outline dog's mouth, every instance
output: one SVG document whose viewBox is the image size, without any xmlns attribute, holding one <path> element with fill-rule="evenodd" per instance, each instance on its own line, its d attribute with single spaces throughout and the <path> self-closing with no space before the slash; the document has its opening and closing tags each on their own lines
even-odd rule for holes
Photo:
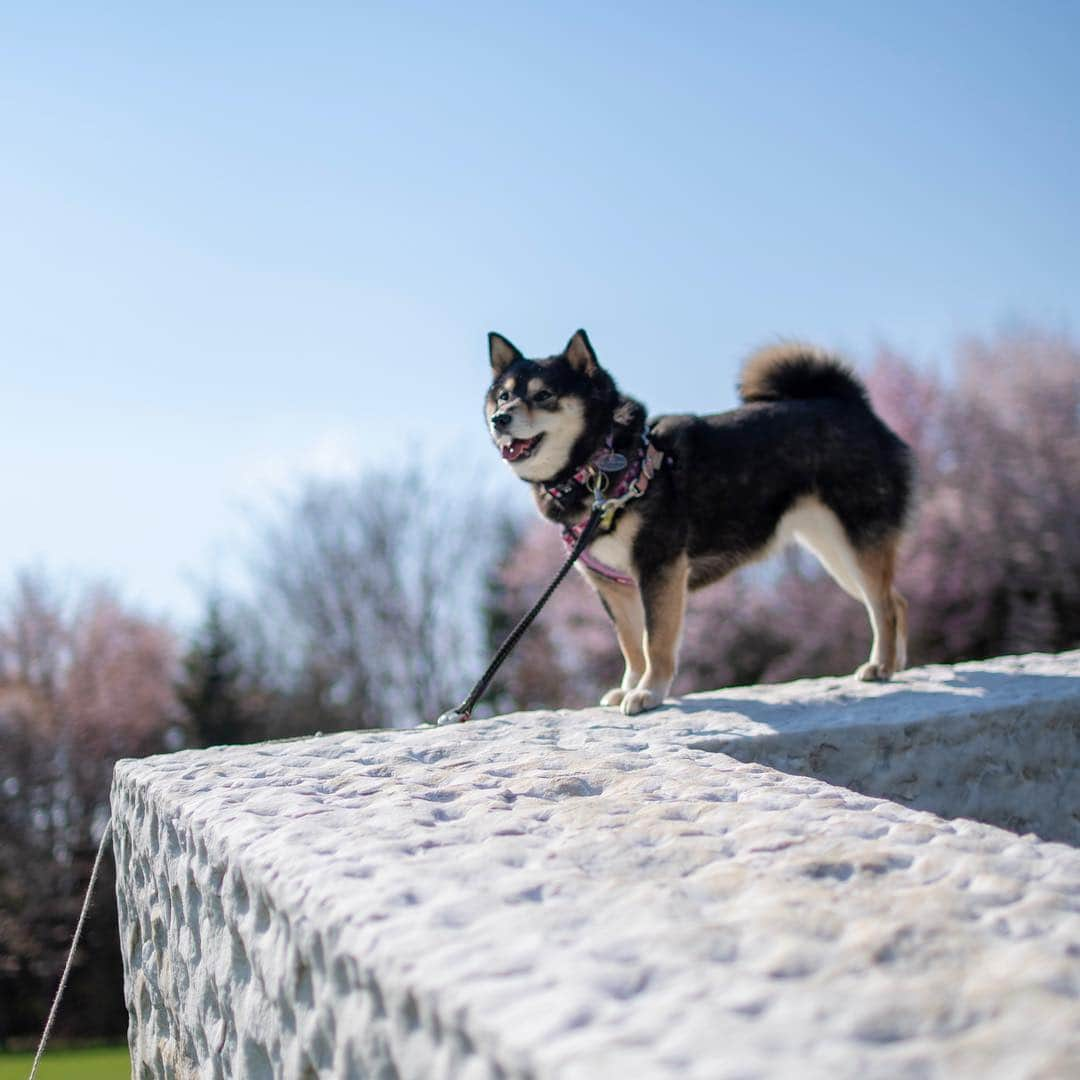
<svg viewBox="0 0 1080 1080">
<path fill-rule="evenodd" d="M 501 457 L 508 462 L 516 462 L 529 457 L 543 438 L 542 433 L 530 439 L 511 439 L 500 446 Z"/>
</svg>

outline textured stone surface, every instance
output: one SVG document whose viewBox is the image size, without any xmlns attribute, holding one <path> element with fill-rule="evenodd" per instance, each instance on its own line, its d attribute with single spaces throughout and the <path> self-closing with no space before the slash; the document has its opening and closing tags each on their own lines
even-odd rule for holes
<svg viewBox="0 0 1080 1080">
<path fill-rule="evenodd" d="M 861 687 L 848 678 L 808 680 L 772 687 L 730 689 L 687 697 L 668 719 L 690 746 L 818 778 L 948 817 L 965 816 L 1020 832 L 1035 832 L 1042 838 L 1080 844 L 1080 651 L 1051 656 L 1037 654 L 949 666 L 933 666 L 906 672 L 890 683 Z"/>
<path fill-rule="evenodd" d="M 939 754 L 951 753 L 954 722 L 978 737 L 977 714 L 1018 710 L 1013 739 L 1038 739 L 1038 689 L 1065 705 L 1078 657 L 1015 660 L 910 674 L 898 689 L 829 681 L 697 697 L 679 707 L 627 719 L 615 710 L 524 714 L 421 732 L 362 733 L 122 762 L 114 786 L 118 890 L 136 1076 L 517 1077 L 1063 1077 L 1080 1073 L 1080 852 L 960 818 L 953 821 L 714 751 L 819 730 L 829 696 L 840 715 L 831 725 L 851 769 L 894 768 L 875 737 L 912 710 L 912 745 L 930 765 L 935 758 L 919 733 L 940 708 Z M 1006 702 L 1017 681 L 1034 680 L 1022 701 Z M 869 747 L 861 764 L 850 737 Z"/>
</svg>

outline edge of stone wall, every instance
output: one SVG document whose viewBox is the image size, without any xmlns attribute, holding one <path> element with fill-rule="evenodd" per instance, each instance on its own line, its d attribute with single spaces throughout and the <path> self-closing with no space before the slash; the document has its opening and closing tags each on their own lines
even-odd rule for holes
<svg viewBox="0 0 1080 1080">
<path fill-rule="evenodd" d="M 114 778 L 115 851 L 135 1076 L 222 1076 L 537 1077 L 875 1076 L 957 1074 L 1056 1076 L 1080 1064 L 1080 1035 L 1062 1028 L 1080 996 L 1080 853 L 973 822 L 951 822 L 700 746 L 703 695 L 678 708 L 629 719 L 606 711 L 519 714 L 437 731 L 356 733 L 120 762 Z M 813 687 L 802 683 L 802 739 L 812 730 Z M 799 1044 L 810 1004 L 819 1009 L 813 1042 Z M 792 686 L 754 691 L 766 706 L 801 708 L 759 696 L 793 693 Z M 720 725 L 730 727 L 734 692 L 724 691 Z M 846 966 L 867 964 L 862 985 Z M 809 904 L 793 919 L 788 904 Z"/>
</svg>

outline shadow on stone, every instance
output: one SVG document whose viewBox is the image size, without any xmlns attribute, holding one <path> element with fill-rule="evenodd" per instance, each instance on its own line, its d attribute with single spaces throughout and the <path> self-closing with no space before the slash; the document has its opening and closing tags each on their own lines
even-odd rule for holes
<svg viewBox="0 0 1080 1080">
<path fill-rule="evenodd" d="M 680 710 L 688 714 L 711 713 L 713 722 L 709 729 L 689 728 L 683 733 L 689 747 L 820 779 L 868 795 L 885 798 L 946 817 L 967 817 L 1021 833 L 1033 832 L 1043 839 L 1080 845 L 1080 679 L 1070 676 L 951 669 L 950 675 L 934 685 L 905 686 L 903 677 L 870 696 L 846 680 L 818 681 L 827 687 L 820 700 L 765 701 L 734 689 L 684 698 Z M 730 727 L 715 724 L 727 714 L 733 719 Z"/>
</svg>

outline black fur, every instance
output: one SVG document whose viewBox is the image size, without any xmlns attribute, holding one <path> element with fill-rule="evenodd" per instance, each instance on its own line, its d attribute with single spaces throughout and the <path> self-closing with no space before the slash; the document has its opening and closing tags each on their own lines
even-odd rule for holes
<svg viewBox="0 0 1080 1080">
<path fill-rule="evenodd" d="M 839 517 L 855 549 L 864 548 L 903 528 L 912 498 L 912 464 L 908 447 L 872 412 L 862 383 L 839 361 L 811 353 L 788 354 L 772 349 L 749 360 L 739 386 L 755 396 L 744 406 L 718 415 L 662 415 L 647 422 L 651 439 L 672 458 L 634 507 L 646 517 L 633 554 L 642 566 L 665 560 L 673 550 L 686 550 L 692 560 L 692 588 L 710 583 L 757 553 L 771 538 L 780 519 L 801 496 L 815 495 Z M 627 454 L 635 447 L 646 422 L 644 405 L 620 393 L 613 378 L 600 366 L 591 377 L 573 370 L 561 354 L 541 360 L 517 359 L 489 388 L 491 396 L 506 378 L 540 378 L 560 396 L 574 395 L 586 402 L 586 426 L 564 468 L 547 482 L 564 481 L 613 434 L 615 450 Z M 560 523 L 576 520 L 588 511 L 588 495 L 569 507 L 559 507 L 534 483 L 534 495 L 543 514 Z"/>
<path fill-rule="evenodd" d="M 912 489 L 908 448 L 863 404 L 850 400 L 821 398 L 754 404 L 717 416 L 671 416 L 658 418 L 650 428 L 656 444 L 673 456 L 673 464 L 660 487 L 667 495 L 662 515 L 646 510 L 650 528 L 640 531 L 634 559 L 650 563 L 673 545 L 684 546 L 691 558 L 691 589 L 712 582 L 761 550 L 770 540 L 781 518 L 801 496 L 815 495 L 839 518 L 854 549 L 865 549 L 903 528 Z"/>
</svg>

